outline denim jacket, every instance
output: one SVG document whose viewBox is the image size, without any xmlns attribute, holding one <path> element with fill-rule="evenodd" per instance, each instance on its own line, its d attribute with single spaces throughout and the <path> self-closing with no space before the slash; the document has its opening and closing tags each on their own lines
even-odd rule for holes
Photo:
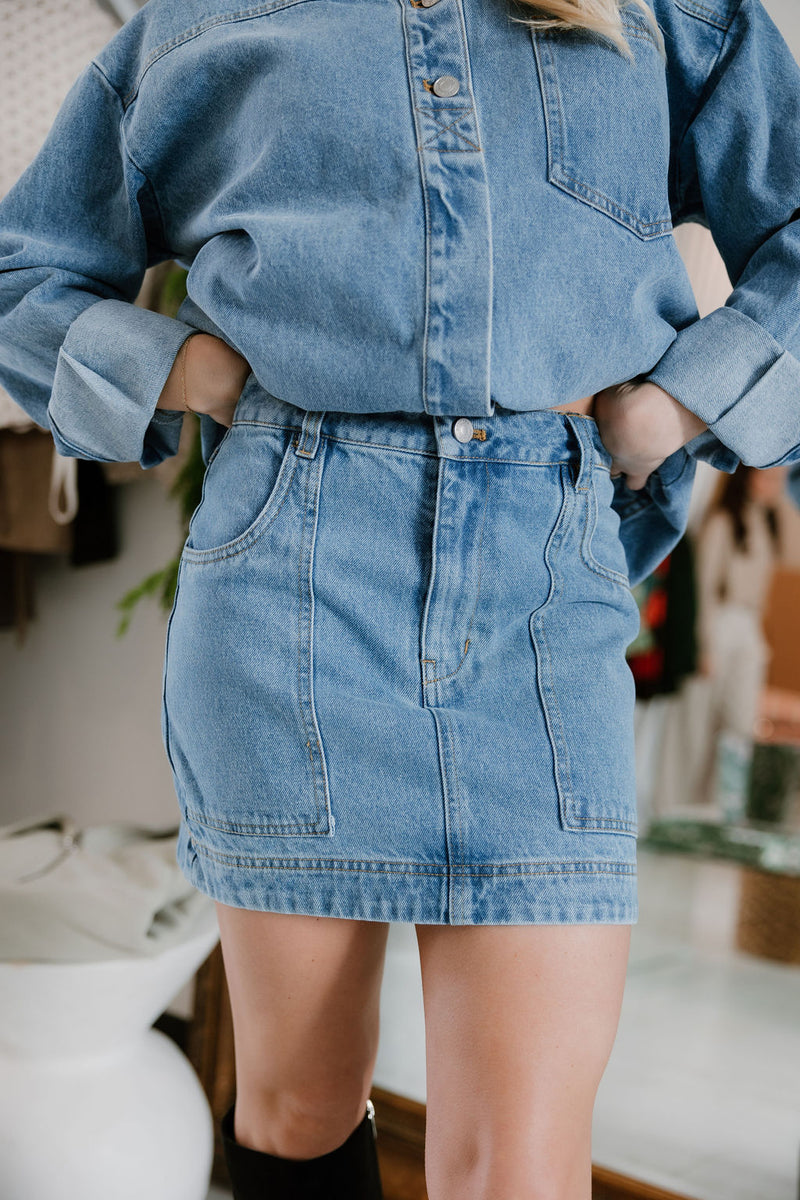
<svg viewBox="0 0 800 1200">
<path fill-rule="evenodd" d="M 152 465 L 176 452 L 183 414 L 155 409 L 179 346 L 195 328 L 221 336 L 247 359 L 261 388 L 303 409 L 369 412 L 400 410 L 457 416 L 552 407 L 635 377 L 655 381 L 710 427 L 667 459 L 638 492 L 617 478 L 614 497 L 633 583 L 658 564 L 684 530 L 697 458 L 731 472 L 739 461 L 758 466 L 800 461 L 800 174 L 800 68 L 759 0 L 649 0 L 666 41 L 666 64 L 640 11 L 622 10 L 632 61 L 605 38 L 576 31 L 533 31 L 519 20 L 532 10 L 499 0 L 149 0 L 84 69 L 71 88 L 38 155 L 0 204 L 0 382 L 68 456 Z M 726 305 L 701 319 L 671 230 L 688 219 L 709 227 L 735 286 Z M 188 295 L 175 319 L 133 305 L 147 267 L 170 258 L 188 269 Z M 225 429 L 204 416 L 200 426 L 205 461 Z"/>
</svg>

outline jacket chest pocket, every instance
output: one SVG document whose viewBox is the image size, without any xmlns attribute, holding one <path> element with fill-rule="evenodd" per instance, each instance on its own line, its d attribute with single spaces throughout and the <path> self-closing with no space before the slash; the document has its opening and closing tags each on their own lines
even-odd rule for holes
<svg viewBox="0 0 800 1200">
<path fill-rule="evenodd" d="M 670 146 L 669 115 L 664 64 L 644 16 L 629 9 L 622 14 L 624 32 L 635 58 L 628 60 L 611 42 L 583 31 L 531 31 L 544 107 L 546 125 L 549 181 L 572 196 L 614 219 L 645 241 L 672 231 L 668 184 Z"/>
</svg>

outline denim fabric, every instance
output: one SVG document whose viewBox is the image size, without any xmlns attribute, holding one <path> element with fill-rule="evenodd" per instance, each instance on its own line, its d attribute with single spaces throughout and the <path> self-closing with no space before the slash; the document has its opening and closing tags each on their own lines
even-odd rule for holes
<svg viewBox="0 0 800 1200">
<path fill-rule="evenodd" d="M 641 13 L 624 10 L 632 63 L 606 39 L 574 32 L 531 32 L 507 0 L 441 0 L 425 7 L 410 0 L 149 0 L 76 79 L 36 160 L 0 204 L 0 382 L 69 456 L 154 464 L 176 451 L 183 416 L 154 409 L 180 344 L 194 328 L 220 335 L 245 356 L 262 388 L 301 409 L 486 416 L 498 406 L 517 411 L 544 410 L 638 376 L 658 383 L 710 425 L 634 495 L 621 484 L 615 497 L 632 579 L 670 550 L 685 523 L 693 461 L 702 458 L 730 472 L 740 460 L 760 467 L 800 459 L 800 77 L 794 58 L 758 0 L 651 0 L 666 41 L 665 65 Z M 687 219 L 709 226 L 736 287 L 727 305 L 701 319 L 671 229 Z M 169 258 L 188 267 L 188 296 L 176 319 L 133 307 L 146 267 Z M 205 460 L 224 431 L 207 416 L 202 423 Z M 455 95 L 437 94 L 435 80 L 454 79 Z"/>
<path fill-rule="evenodd" d="M 422 414 L 360 414 L 302 411 L 267 394 L 250 378 L 230 427 L 211 458 L 182 553 L 165 654 L 162 730 L 181 810 L 178 862 L 197 888 L 232 906 L 363 919 L 462 924 L 635 922 L 637 822 L 633 734 L 634 684 L 624 653 L 640 627 L 611 500 L 610 460 L 591 416 L 502 410 L 473 422 L 473 437 L 459 442 L 452 418 Z"/>
</svg>

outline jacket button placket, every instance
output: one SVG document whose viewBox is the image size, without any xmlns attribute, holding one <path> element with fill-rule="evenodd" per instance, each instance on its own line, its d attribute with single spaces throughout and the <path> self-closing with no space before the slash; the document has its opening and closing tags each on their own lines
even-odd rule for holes
<svg viewBox="0 0 800 1200">
<path fill-rule="evenodd" d="M 439 415 L 490 416 L 494 410 L 490 394 L 492 287 L 491 227 L 488 183 L 478 124 L 461 0 L 405 0 L 403 7 L 407 57 L 426 214 L 426 296 L 423 404 L 428 413 Z"/>
</svg>

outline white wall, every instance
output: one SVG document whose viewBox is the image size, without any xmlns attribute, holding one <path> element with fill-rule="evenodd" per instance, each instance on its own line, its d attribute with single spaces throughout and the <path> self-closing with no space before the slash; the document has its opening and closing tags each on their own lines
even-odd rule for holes
<svg viewBox="0 0 800 1200">
<path fill-rule="evenodd" d="M 65 556 L 41 556 L 35 564 L 36 615 L 21 646 L 12 630 L 0 630 L 0 762 L 2 766 L 0 824 L 52 813 L 66 813 L 83 823 L 126 819 L 166 827 L 180 819 L 160 732 L 160 694 L 166 619 L 151 598 L 141 600 L 126 634 L 120 640 L 114 635 L 120 615 L 114 604 L 131 587 L 165 563 L 180 548 L 181 532 L 175 503 L 167 497 L 163 482 L 146 471 L 138 481 L 117 485 L 121 550 L 117 559 L 72 568 Z"/>
<path fill-rule="evenodd" d="M 781 31 L 784 37 L 791 48 L 796 58 L 800 61 L 800 7 L 796 0 L 762 0 L 763 6 Z"/>
</svg>

